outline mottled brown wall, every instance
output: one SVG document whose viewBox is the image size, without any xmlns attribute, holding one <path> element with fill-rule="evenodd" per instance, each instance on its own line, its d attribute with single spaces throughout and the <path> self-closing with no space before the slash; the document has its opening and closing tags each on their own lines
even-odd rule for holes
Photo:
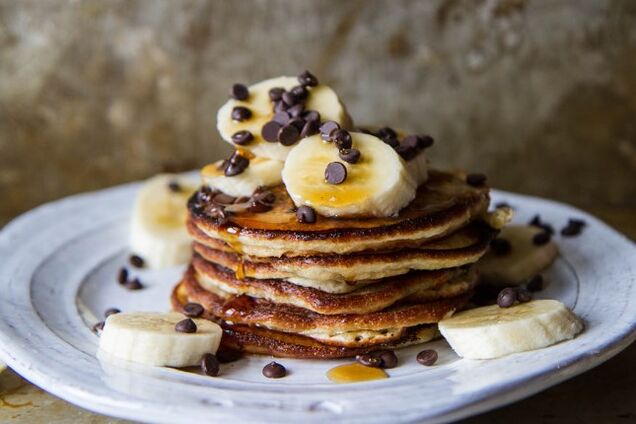
<svg viewBox="0 0 636 424">
<path fill-rule="evenodd" d="M 141 178 L 166 169 L 184 170 L 202 165 L 230 151 L 216 135 L 214 117 L 233 81 L 251 82 L 282 74 L 295 74 L 307 67 L 340 92 L 357 122 L 388 124 L 433 134 L 438 142 L 430 154 L 437 165 L 463 167 L 486 172 L 494 185 L 506 189 L 553 197 L 585 207 L 600 205 L 636 207 L 636 2 L 629 0 L 552 0 L 348 1 L 334 0 L 220 1 L 0 0 L 0 224 L 29 207 L 64 195 Z"/>
</svg>

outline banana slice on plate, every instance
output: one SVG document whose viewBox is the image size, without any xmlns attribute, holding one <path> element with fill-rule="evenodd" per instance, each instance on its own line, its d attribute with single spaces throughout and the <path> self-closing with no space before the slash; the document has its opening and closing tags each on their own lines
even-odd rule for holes
<svg viewBox="0 0 636 424">
<path fill-rule="evenodd" d="M 191 255 L 191 240 L 185 228 L 187 213 L 186 203 L 188 199 L 196 189 L 193 179 L 173 174 L 160 174 L 144 182 L 137 195 L 132 215 L 130 231 L 130 247 L 132 252 L 142 257 L 149 268 L 162 268 L 187 263 Z"/>
<path fill-rule="evenodd" d="M 258 187 L 274 186 L 280 184 L 282 180 L 281 174 L 283 166 L 283 162 L 276 160 L 259 157 L 249 159 L 249 164 L 245 170 L 239 174 L 231 176 L 224 175 L 223 166 L 223 161 L 219 161 L 204 167 L 201 172 L 202 181 L 212 188 L 234 197 L 251 196 Z"/>
<path fill-rule="evenodd" d="M 487 306 L 461 312 L 439 322 L 438 327 L 440 332 L 459 356 L 471 359 L 491 359 L 514 353 L 543 348 L 574 337 L 583 330 L 583 325 L 579 318 L 560 302 L 553 300 L 535 300 L 507 308 L 502 308 L 497 305 Z"/>
<path fill-rule="evenodd" d="M 351 132 L 353 148 L 360 151 L 360 158 L 355 164 L 348 163 L 341 159 L 335 144 L 323 141 L 318 134 L 304 139 L 292 149 L 283 168 L 282 177 L 288 192 L 296 206 L 307 205 L 313 207 L 320 215 L 345 217 L 358 216 L 390 216 L 397 213 L 414 199 L 417 186 L 416 181 L 406 168 L 405 163 L 394 149 L 376 137 L 368 134 Z M 344 175 L 344 181 L 337 184 L 331 184 L 326 181 L 326 167 L 334 162 L 339 163 L 335 170 Z"/>
<path fill-rule="evenodd" d="M 242 131 L 248 131 L 251 135 L 249 141 L 241 141 L 241 148 L 250 151 L 257 156 L 284 161 L 292 147 L 276 142 L 267 142 L 262 135 L 262 127 L 274 117 L 273 103 L 269 94 L 270 90 L 274 88 L 281 88 L 288 91 L 300 84 L 296 77 L 279 77 L 260 82 L 248 87 L 248 95 L 246 100 L 229 99 L 217 112 L 217 127 L 223 139 L 236 146 L 231 137 Z M 336 94 L 330 87 L 321 84 L 314 87 L 308 87 L 308 96 L 304 106 L 306 111 L 312 110 L 318 112 L 322 121 L 336 121 L 344 128 L 350 128 L 351 120 L 344 106 Z M 232 113 L 237 106 L 249 109 L 249 116 L 240 121 L 233 118 Z"/>
<path fill-rule="evenodd" d="M 222 334 L 222 330 L 217 324 L 205 319 L 193 319 L 196 326 L 196 331 L 191 333 L 178 332 L 175 328 L 178 322 L 187 319 L 185 315 L 174 312 L 167 313 L 133 312 L 131 313 L 121 313 L 110 315 L 107 319 L 99 341 L 100 356 L 106 358 L 110 356 L 119 359 L 156 366 L 184 367 L 198 365 L 203 355 L 207 353 L 215 353 L 219 346 Z"/>
<path fill-rule="evenodd" d="M 521 284 L 538 274 L 552 264 L 558 253 L 556 245 L 552 240 L 538 245 L 533 242 L 533 238 L 544 230 L 531 226 L 510 225 L 503 228 L 498 238 L 507 241 L 510 247 L 510 252 L 498 252 L 493 248 L 477 262 L 475 266 L 483 281 L 493 285 L 505 286 Z"/>
</svg>

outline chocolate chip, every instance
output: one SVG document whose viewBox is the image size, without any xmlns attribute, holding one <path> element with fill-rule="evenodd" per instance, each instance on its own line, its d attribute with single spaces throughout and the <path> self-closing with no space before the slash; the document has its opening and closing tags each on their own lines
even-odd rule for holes
<svg viewBox="0 0 636 424">
<path fill-rule="evenodd" d="M 403 144 L 401 144 L 395 147 L 394 147 L 396 152 L 406 161 L 409 161 L 413 159 L 418 155 L 419 151 L 415 148 L 407 146 Z"/>
<path fill-rule="evenodd" d="M 300 74 L 297 78 L 300 84 L 304 86 L 306 86 L 313 87 L 318 85 L 318 79 L 312 74 L 307 70 L 304 71 L 304 72 Z"/>
<path fill-rule="evenodd" d="M 397 138 L 397 134 L 396 131 L 389 127 L 382 127 L 376 133 L 378 137 L 382 139 L 387 138 Z"/>
<path fill-rule="evenodd" d="M 249 159 L 241 155 L 238 151 L 233 153 L 229 160 L 227 165 L 224 170 L 224 175 L 229 177 L 237 175 L 245 171 L 245 170 L 249 165 Z"/>
<path fill-rule="evenodd" d="M 203 306 L 197 303 L 189 302 L 190 303 L 186 303 L 183 307 L 183 313 L 188 317 L 194 318 L 199 317 L 204 313 L 204 309 Z"/>
<path fill-rule="evenodd" d="M 276 102 L 282 99 L 282 95 L 285 91 L 285 89 L 281 87 L 275 87 L 270 89 L 268 94 L 271 101 Z"/>
<path fill-rule="evenodd" d="M 533 244 L 539 246 L 547 244 L 551 239 L 551 237 L 550 233 L 546 231 L 542 231 L 534 235 L 532 239 Z"/>
<path fill-rule="evenodd" d="M 272 121 L 279 123 L 281 125 L 286 125 L 290 120 L 291 119 L 290 114 L 286 111 L 279 111 L 281 112 L 276 112 L 272 118 Z"/>
<path fill-rule="evenodd" d="M 289 113 L 291 117 L 295 118 L 299 118 L 302 114 L 304 110 L 304 105 L 302 104 L 297 104 L 295 105 L 290 107 L 287 112 Z M 304 120 L 301 121 L 304 123 Z"/>
<path fill-rule="evenodd" d="M 286 91 L 286 92 L 282 94 L 281 98 L 284 103 L 288 106 L 292 106 L 296 104 L 299 100 L 292 92 Z"/>
<path fill-rule="evenodd" d="M 319 129 L 319 125 L 318 121 L 314 121 L 313 120 L 309 121 L 306 121 L 300 133 L 300 138 L 304 138 L 318 133 Z"/>
<path fill-rule="evenodd" d="M 273 121 L 269 121 L 262 127 L 261 134 L 264 139 L 269 142 L 278 142 L 278 132 L 282 126 L 280 123 Z"/>
<path fill-rule="evenodd" d="M 511 252 L 512 248 L 511 243 L 507 239 L 501 238 L 494 238 L 490 243 L 490 247 L 494 254 L 498 256 L 502 256 L 507 254 Z"/>
<path fill-rule="evenodd" d="M 383 137 L 382 140 L 385 144 L 387 144 L 393 148 L 397 148 L 400 144 L 397 138 L 390 137 L 386 136 L 388 137 Z"/>
<path fill-rule="evenodd" d="M 430 366 L 434 365 L 437 361 L 438 359 L 438 355 L 436 351 L 431 349 L 427 350 L 424 350 L 418 353 L 416 359 L 419 364 L 426 366 Z"/>
<path fill-rule="evenodd" d="M 352 138 L 348 131 L 341 129 L 337 129 L 331 133 L 331 137 L 335 145 L 340 149 L 350 149 L 352 146 Z"/>
<path fill-rule="evenodd" d="M 125 268 L 121 268 L 118 273 L 117 278 L 118 283 L 122 285 L 124 285 L 128 280 L 128 270 Z"/>
<path fill-rule="evenodd" d="M 181 185 L 176 181 L 170 181 L 168 185 L 169 190 L 172 192 L 180 192 L 182 189 Z"/>
<path fill-rule="evenodd" d="M 175 328 L 176 332 L 187 333 L 194 333 L 197 331 L 197 327 L 195 323 L 192 319 L 188 318 L 185 319 L 180 321 L 176 323 Z"/>
<path fill-rule="evenodd" d="M 537 227 L 543 229 L 543 230 L 551 235 L 554 234 L 554 229 L 550 224 L 546 223 L 541 220 L 540 215 L 539 216 L 538 214 L 533 217 L 529 223 L 529 225 Z"/>
<path fill-rule="evenodd" d="M 262 187 L 258 187 L 253 197 L 256 200 L 266 203 L 271 204 L 275 202 L 276 198 L 275 194 L 271 191 L 267 190 L 264 190 Z"/>
<path fill-rule="evenodd" d="M 144 286 L 138 278 L 134 278 L 133 280 L 130 280 L 125 283 L 125 287 L 129 290 L 139 290 L 144 288 Z"/>
<path fill-rule="evenodd" d="M 241 106 L 237 106 L 232 109 L 231 115 L 232 119 L 236 121 L 244 121 L 250 118 L 251 118 L 252 114 L 251 110 L 245 107 Z"/>
<path fill-rule="evenodd" d="M 365 366 L 370 367 L 378 368 L 382 366 L 382 360 L 380 357 L 372 355 L 373 354 L 362 354 L 356 356 L 356 361 Z"/>
<path fill-rule="evenodd" d="M 236 361 L 242 357 L 242 353 L 237 350 L 225 348 L 217 350 L 216 356 L 220 363 L 228 363 Z"/>
<path fill-rule="evenodd" d="M 509 287 L 500 291 L 497 297 L 497 302 L 498 306 L 502 308 L 506 308 L 510 307 L 514 304 L 517 299 L 517 292 L 513 287 Z"/>
<path fill-rule="evenodd" d="M 240 101 L 246 100 L 249 96 L 249 92 L 247 86 L 244 85 L 239 83 L 237 83 L 232 85 L 230 92 L 230 96 L 235 99 L 238 100 L 242 100 Z"/>
<path fill-rule="evenodd" d="M 94 332 L 97 334 L 99 334 L 103 331 L 105 324 L 104 320 L 99 322 L 93 325 L 92 330 Z"/>
<path fill-rule="evenodd" d="M 247 209 L 248 212 L 255 213 L 262 213 L 267 212 L 272 209 L 272 206 L 270 205 L 257 200 L 252 200 L 248 208 Z"/>
<path fill-rule="evenodd" d="M 336 130 L 340 128 L 340 126 L 337 122 L 333 121 L 326 121 L 320 126 L 319 130 L 324 140 L 331 140 L 331 134 Z"/>
<path fill-rule="evenodd" d="M 248 145 L 254 138 L 251 132 L 246 130 L 242 130 L 233 134 L 231 137 L 233 143 L 241 146 Z"/>
<path fill-rule="evenodd" d="M 215 203 L 225 205 L 233 204 L 235 200 L 235 197 L 228 195 L 224 193 L 220 193 L 215 195 L 212 201 Z"/>
<path fill-rule="evenodd" d="M 483 186 L 485 183 L 487 178 L 484 174 L 478 173 L 471 173 L 473 174 L 468 174 L 466 177 L 466 181 L 470 186 L 479 187 Z"/>
<path fill-rule="evenodd" d="M 286 370 L 284 366 L 276 362 L 271 362 L 263 368 L 262 373 L 265 377 L 270 378 L 283 378 L 286 374 Z"/>
<path fill-rule="evenodd" d="M 561 235 L 568 237 L 579 235 L 586 224 L 585 221 L 578 219 L 569 219 L 568 224 L 560 230 Z"/>
<path fill-rule="evenodd" d="M 120 313 L 122 311 L 117 308 L 108 308 L 104 313 L 104 317 L 107 318 L 111 315 Z"/>
<path fill-rule="evenodd" d="M 219 375 L 220 365 L 219 361 L 215 355 L 210 353 L 205 353 L 202 357 L 200 365 L 201 369 L 204 374 L 208 376 L 215 377 Z"/>
<path fill-rule="evenodd" d="M 292 94 L 296 97 L 297 101 L 301 101 L 307 99 L 308 95 L 308 91 L 304 86 L 300 85 L 299 86 L 295 86 L 290 90 Z"/>
<path fill-rule="evenodd" d="M 338 162 L 332 162 L 327 165 L 325 171 L 325 179 L 329 184 L 333 184 L 335 185 L 340 184 L 346 180 L 347 174 L 347 169 L 342 163 Z"/>
<path fill-rule="evenodd" d="M 298 141 L 300 136 L 299 131 L 295 125 L 287 125 L 279 129 L 278 136 L 278 141 L 284 146 L 290 146 L 294 144 Z"/>
<path fill-rule="evenodd" d="M 274 103 L 274 112 L 278 112 L 285 111 L 290 107 L 281 100 Z"/>
<path fill-rule="evenodd" d="M 431 146 L 434 142 L 433 138 L 427 135 L 408 135 L 402 140 L 401 145 L 402 145 L 418 150 L 418 151 L 427 148 Z"/>
<path fill-rule="evenodd" d="M 361 154 L 359 150 L 355 149 L 351 148 L 353 149 L 341 149 L 339 152 L 339 157 L 346 162 L 353 164 L 357 163 L 359 161 Z"/>
<path fill-rule="evenodd" d="M 134 254 L 129 257 L 129 261 L 131 265 L 137 268 L 143 268 L 145 263 L 142 257 L 141 257 L 138 255 Z"/>
<path fill-rule="evenodd" d="M 305 121 L 301 118 L 293 118 L 293 119 L 289 121 L 288 125 L 292 125 L 296 127 L 296 128 L 299 132 L 299 134 L 302 130 L 305 124 Z"/>
<path fill-rule="evenodd" d="M 528 302 L 532 300 L 532 295 L 529 291 L 524 288 L 517 288 L 516 292 L 517 296 L 517 300 L 522 303 L 524 303 Z"/>
<path fill-rule="evenodd" d="M 314 110 L 308 110 L 310 111 L 306 111 L 301 115 L 304 120 L 309 122 L 310 121 L 315 121 L 319 123 L 321 118 L 320 113 Z"/>
<path fill-rule="evenodd" d="M 296 211 L 296 215 L 298 222 L 303 223 L 316 223 L 316 215 L 314 209 L 310 207 L 305 205 L 301 205 Z"/>
<path fill-rule="evenodd" d="M 394 352 L 390 350 L 381 350 L 383 351 L 373 352 L 373 355 L 380 358 L 382 362 L 381 367 L 389 369 L 390 368 L 395 368 L 398 364 L 398 359 Z"/>
<path fill-rule="evenodd" d="M 530 279 L 526 285 L 526 289 L 530 291 L 531 292 L 537 292 L 542 290 L 544 285 L 544 280 L 542 275 L 538 274 L 531 278 Z"/>
</svg>

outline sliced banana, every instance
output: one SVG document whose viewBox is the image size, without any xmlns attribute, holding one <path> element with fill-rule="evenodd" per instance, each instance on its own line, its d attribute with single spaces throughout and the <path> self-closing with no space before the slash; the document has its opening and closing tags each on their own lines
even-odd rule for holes
<svg viewBox="0 0 636 424">
<path fill-rule="evenodd" d="M 222 330 L 216 323 L 203 319 L 194 319 L 197 329 L 196 333 L 180 333 L 175 330 L 176 323 L 187 318 L 182 314 L 174 312 L 167 313 L 134 312 L 113 314 L 108 317 L 100 337 L 99 346 L 100 351 L 115 358 L 155 366 L 187 367 L 197 365 L 205 353 L 215 353 L 218 348 L 222 334 Z"/>
<path fill-rule="evenodd" d="M 240 148 L 252 151 L 254 155 L 277 160 L 284 161 L 292 147 L 288 147 L 278 143 L 266 142 L 261 135 L 261 128 L 273 118 L 273 106 L 269 96 L 269 90 L 276 87 L 281 87 L 287 90 L 300 84 L 296 77 L 279 77 L 260 82 L 249 87 L 249 97 L 244 101 L 230 99 L 220 108 L 217 114 L 217 127 L 223 139 L 232 144 L 232 135 L 239 131 L 246 130 L 252 134 L 253 140 Z M 315 87 L 308 87 L 309 95 L 305 105 L 305 110 L 314 110 L 319 112 L 323 121 L 333 120 L 339 123 L 344 128 L 350 128 L 351 120 L 344 106 L 334 91 L 326 85 L 319 85 Z M 251 118 L 244 121 L 236 121 L 232 119 L 232 109 L 237 106 L 243 106 L 249 108 L 252 114 Z"/>
<path fill-rule="evenodd" d="M 552 241 L 542 245 L 534 245 L 533 237 L 544 230 L 531 226 L 509 225 L 503 228 L 499 237 L 509 241 L 511 246 L 511 252 L 500 255 L 491 250 L 475 264 L 475 266 L 483 281 L 494 285 L 509 286 L 523 283 L 532 277 L 538 274 L 550 265 L 558 254 L 556 244 Z"/>
<path fill-rule="evenodd" d="M 537 300 L 502 309 L 496 305 L 482 307 L 458 313 L 450 318 L 440 321 L 438 325 L 440 332 L 459 356 L 471 359 L 491 359 L 514 353 L 537 349 L 549 346 L 564 340 L 572 339 L 583 330 L 583 325 L 579 318 L 560 302 L 553 300 Z"/>
<path fill-rule="evenodd" d="M 308 205 L 324 216 L 350 217 L 355 216 L 391 216 L 397 213 L 414 199 L 417 185 L 411 174 L 407 171 L 404 162 L 392 148 L 374 136 L 362 133 L 351 133 L 353 147 L 361 152 L 360 160 L 353 165 L 339 159 L 338 150 L 332 143 L 325 142 L 318 135 L 305 138 L 291 150 L 283 168 L 282 177 L 288 192 L 296 206 Z M 325 181 L 325 169 L 330 162 L 340 162 L 347 168 L 347 178 L 340 184 L 330 184 Z"/>
<path fill-rule="evenodd" d="M 276 160 L 259 157 L 256 157 L 251 159 L 247 168 L 240 174 L 229 177 L 225 176 L 223 171 L 220 167 L 223 161 L 219 161 L 204 167 L 201 172 L 201 176 L 204 183 L 224 193 L 234 197 L 251 196 L 258 187 L 274 186 L 280 184 L 282 180 L 281 174 L 283 166 L 283 162 Z"/>
<path fill-rule="evenodd" d="M 144 182 L 137 195 L 132 215 L 130 231 L 130 247 L 132 252 L 142 257 L 149 268 L 162 268 L 187 263 L 191 256 L 191 240 L 186 230 L 185 224 L 187 215 L 186 203 L 188 199 L 196 189 L 196 185 L 192 179 L 172 174 L 160 174 Z"/>
</svg>

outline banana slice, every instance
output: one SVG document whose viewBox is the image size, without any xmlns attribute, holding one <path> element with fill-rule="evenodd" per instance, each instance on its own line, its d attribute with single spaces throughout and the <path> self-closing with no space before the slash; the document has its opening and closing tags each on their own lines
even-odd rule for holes
<svg viewBox="0 0 636 424">
<path fill-rule="evenodd" d="M 499 237 L 509 241 L 512 250 L 505 254 L 497 255 L 492 249 L 477 262 L 475 266 L 483 281 L 496 285 L 506 286 L 520 284 L 538 274 L 550 265 L 558 254 L 556 244 L 552 241 L 542 245 L 534 245 L 533 237 L 544 230 L 531 226 L 509 225 L 503 228 Z"/>
<path fill-rule="evenodd" d="M 186 201 L 197 188 L 193 181 L 180 175 L 166 174 L 160 174 L 146 181 L 138 192 L 132 215 L 130 231 L 130 247 L 132 252 L 142 257 L 147 265 L 151 268 L 162 268 L 187 263 L 191 255 L 191 240 L 186 230 L 185 224 L 187 215 Z"/>
<path fill-rule="evenodd" d="M 297 77 L 279 77 L 260 82 L 249 87 L 249 97 L 244 101 L 230 99 L 219 110 L 217 114 L 217 127 L 223 139 L 232 144 L 232 135 L 243 130 L 249 131 L 254 139 L 240 148 L 252 151 L 257 156 L 284 161 L 292 148 L 276 142 L 265 141 L 261 135 L 262 127 L 271 120 L 274 114 L 272 102 L 269 97 L 269 90 L 276 87 L 283 87 L 286 91 L 299 84 Z M 309 95 L 305 104 L 305 110 L 319 111 L 322 121 L 332 120 L 338 122 L 344 128 L 351 128 L 351 120 L 344 106 L 334 91 L 326 85 L 319 85 L 315 87 L 308 87 Z M 247 107 L 251 112 L 251 117 L 243 121 L 232 120 L 232 110 L 237 106 Z"/>
<path fill-rule="evenodd" d="M 240 174 L 229 177 L 225 176 L 221 166 L 223 161 L 219 161 L 204 167 L 201 172 L 201 176 L 204 183 L 224 193 L 234 197 L 251 196 L 258 187 L 274 186 L 280 184 L 282 180 L 281 174 L 283 166 L 283 162 L 276 160 L 259 157 L 256 157 L 251 159 L 247 168 Z"/>
<path fill-rule="evenodd" d="M 368 134 L 351 132 L 353 147 L 361 152 L 360 160 L 354 164 L 346 163 L 339 158 L 338 150 L 333 144 L 322 141 L 319 135 L 307 137 L 291 150 L 283 168 L 282 177 L 288 192 L 296 206 L 309 205 L 322 215 L 343 217 L 358 216 L 390 216 L 397 213 L 414 199 L 417 185 L 411 174 L 407 171 L 404 162 L 392 148 L 377 138 Z M 341 184 L 330 184 L 325 181 L 325 169 L 330 162 L 340 162 L 346 167 L 347 177 Z"/>
<path fill-rule="evenodd" d="M 222 329 L 216 324 L 206 319 L 193 319 L 198 329 L 193 333 L 180 333 L 175 330 L 175 325 L 180 321 L 186 319 L 185 315 L 175 312 L 165 313 L 133 312 L 113 314 L 108 317 L 100 337 L 99 348 L 101 352 L 116 358 L 156 366 L 184 367 L 197 365 L 205 353 L 215 353 L 218 348 L 222 334 Z"/>
<path fill-rule="evenodd" d="M 491 359 L 514 353 L 537 349 L 549 346 L 564 340 L 572 339 L 583 330 L 583 325 L 579 318 L 560 302 L 553 300 L 537 300 L 502 309 L 496 305 L 482 307 L 458 313 L 450 318 L 440 321 L 438 327 L 441 333 L 459 356 L 471 359 Z"/>
</svg>

